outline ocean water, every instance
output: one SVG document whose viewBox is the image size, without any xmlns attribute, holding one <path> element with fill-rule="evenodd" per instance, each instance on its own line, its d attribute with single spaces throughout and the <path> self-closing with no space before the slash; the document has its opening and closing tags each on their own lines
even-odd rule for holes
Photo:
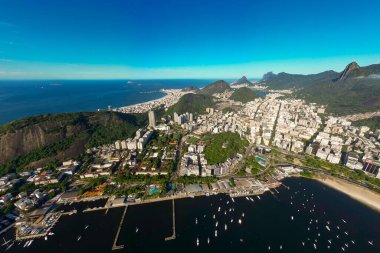
<svg viewBox="0 0 380 253">
<path fill-rule="evenodd" d="M 175 200 L 177 239 L 165 242 L 164 238 L 172 234 L 171 201 L 134 206 L 128 208 L 117 244 L 123 244 L 124 248 L 116 252 L 259 252 L 277 252 L 292 253 L 315 252 L 357 252 L 376 253 L 380 252 L 380 217 L 379 213 L 316 181 L 300 178 L 293 178 L 283 181 L 290 189 L 283 187 L 278 188 L 279 193 L 273 195 L 268 192 L 258 198 L 253 196 L 254 202 L 241 198 L 235 198 L 235 203 L 227 195 L 181 199 Z M 42 239 L 35 240 L 31 246 L 26 248 L 16 244 L 7 252 L 49 252 L 53 249 L 55 253 L 112 252 L 111 248 L 124 208 L 109 209 L 107 215 L 104 210 L 63 217 L 53 229 L 55 234 L 46 241 Z M 90 203 L 80 203 L 69 207 L 85 208 Z M 6 235 L 7 239 L 12 236 L 13 231 L 9 231 Z M 373 240 L 373 247 L 367 242 Z M 83 237 L 77 242 L 78 235 Z M 219 231 L 215 238 L 215 230 Z M 199 239 L 199 246 L 195 243 Z M 330 231 L 325 227 L 329 225 Z M 237 223 L 240 218 L 242 223 Z"/>
<path fill-rule="evenodd" d="M 66 81 L 0 81 L 0 125 L 9 122 L 13 120 L 38 114 L 72 112 L 87 111 L 95 111 L 98 109 L 107 109 L 108 105 L 112 105 L 114 108 L 148 101 L 159 98 L 165 95 L 158 91 L 163 88 L 182 88 L 190 86 L 202 87 L 212 82 L 213 80 L 188 79 L 170 80 L 135 80 L 131 83 L 126 80 L 111 80 L 77 81 L 74 80 Z"/>
</svg>

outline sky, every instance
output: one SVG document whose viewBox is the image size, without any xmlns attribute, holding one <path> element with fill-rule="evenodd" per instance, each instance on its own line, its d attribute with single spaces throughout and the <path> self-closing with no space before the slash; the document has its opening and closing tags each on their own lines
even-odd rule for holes
<svg viewBox="0 0 380 253">
<path fill-rule="evenodd" d="M 332 69 L 340 72 L 349 62 L 356 60 L 362 66 L 380 62 L 380 35 L 379 31 L 380 17 L 380 0 L 320 0 L 316 1 L 294 0 L 83 0 L 0 0 L 0 79 L 141 79 L 164 78 L 237 78 L 243 75 L 253 78 L 258 78 L 268 71 L 307 74 Z"/>
</svg>

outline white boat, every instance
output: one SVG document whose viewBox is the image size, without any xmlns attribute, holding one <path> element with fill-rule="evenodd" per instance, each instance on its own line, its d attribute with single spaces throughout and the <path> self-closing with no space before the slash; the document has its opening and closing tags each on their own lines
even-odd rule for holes
<svg viewBox="0 0 380 253">
<path fill-rule="evenodd" d="M 231 219 L 230 222 L 233 223 L 233 219 Z"/>
<path fill-rule="evenodd" d="M 85 230 L 90 226 L 88 225 L 86 225 L 85 228 Z"/>
<path fill-rule="evenodd" d="M 272 249 L 270 248 L 272 247 L 268 246 L 268 250 Z"/>
<path fill-rule="evenodd" d="M 28 247 L 32 244 L 34 240 L 31 240 L 28 246 Z"/>
<path fill-rule="evenodd" d="M 215 213 L 213 216 L 213 219 L 215 219 Z"/>
<path fill-rule="evenodd" d="M 348 232 L 345 231 L 344 233 L 347 235 L 348 235 Z"/>
<path fill-rule="evenodd" d="M 25 243 L 23 247 L 25 248 L 27 245 L 29 241 L 25 242 Z"/>
<path fill-rule="evenodd" d="M 327 225 L 325 226 L 328 231 L 330 231 L 329 225 L 328 227 Z"/>
<path fill-rule="evenodd" d="M 231 197 L 232 202 L 235 202 L 233 197 L 232 199 Z"/>
<path fill-rule="evenodd" d="M 316 244 L 313 244 L 314 248 L 317 249 L 317 248 Z"/>
<path fill-rule="evenodd" d="M 373 245 L 373 241 L 368 241 L 368 242 L 372 247 Z"/>
<path fill-rule="evenodd" d="M 225 210 L 224 214 L 226 215 L 227 214 Z"/>
<path fill-rule="evenodd" d="M 221 208 L 222 207 L 218 207 L 218 212 L 220 212 Z"/>
<path fill-rule="evenodd" d="M 347 249 L 349 247 L 347 243 L 343 244 L 346 246 Z"/>
<path fill-rule="evenodd" d="M 81 238 L 80 234 L 77 238 L 77 240 L 78 242 Z"/>
<path fill-rule="evenodd" d="M 328 240 L 329 244 L 331 244 L 331 240 Z"/>
<path fill-rule="evenodd" d="M 343 219 L 341 220 L 345 223 L 348 223 Z"/>
<path fill-rule="evenodd" d="M 244 217 L 244 215 L 246 214 L 242 213 L 242 217 Z"/>
<path fill-rule="evenodd" d="M 217 237 L 217 231 L 216 229 L 214 233 L 215 237 Z"/>
<path fill-rule="evenodd" d="M 345 251 L 344 247 L 341 247 L 342 251 Z"/>
<path fill-rule="evenodd" d="M 280 245 L 280 250 L 282 250 L 282 245 Z"/>
<path fill-rule="evenodd" d="M 227 229 L 227 227 L 226 223 L 224 227 L 225 229 L 226 231 Z"/>
<path fill-rule="evenodd" d="M 260 196 L 258 196 L 256 197 L 260 200 L 261 199 Z"/>
<path fill-rule="evenodd" d="M 218 227 L 218 220 L 215 225 L 215 227 Z"/>
<path fill-rule="evenodd" d="M 351 240 L 352 244 L 355 244 L 355 241 Z"/>
<path fill-rule="evenodd" d="M 199 245 L 199 239 L 197 237 L 196 243 L 198 247 Z"/>
<path fill-rule="evenodd" d="M 198 221 L 196 217 L 195 222 L 195 224 L 198 224 Z"/>
<path fill-rule="evenodd" d="M 47 240 L 48 240 L 47 236 L 45 236 L 44 239 Z"/>
<path fill-rule="evenodd" d="M 239 218 L 238 223 L 241 224 L 242 222 L 241 218 L 240 220 Z"/>
<path fill-rule="evenodd" d="M 248 200 L 250 200 L 246 195 L 246 200 L 250 201 Z"/>
<path fill-rule="evenodd" d="M 291 216 L 291 220 L 294 220 L 294 218 L 295 217 Z"/>
<path fill-rule="evenodd" d="M 302 243 L 303 247 L 305 244 L 303 241 Z"/>
<path fill-rule="evenodd" d="M 207 239 L 207 244 L 211 243 L 210 242 L 210 238 Z"/>
<path fill-rule="evenodd" d="M 137 226 L 135 230 L 136 232 L 136 234 L 139 230 L 139 229 Z"/>
</svg>

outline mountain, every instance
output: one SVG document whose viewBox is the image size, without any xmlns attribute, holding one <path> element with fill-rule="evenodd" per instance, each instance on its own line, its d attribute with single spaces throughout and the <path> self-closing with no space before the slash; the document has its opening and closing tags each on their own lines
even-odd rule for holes
<svg viewBox="0 0 380 253">
<path fill-rule="evenodd" d="M 6 172 L 25 169 L 31 164 L 41 166 L 53 160 L 62 160 L 74 157 L 84 152 L 86 147 L 91 147 L 114 142 L 115 140 L 132 136 L 137 129 L 147 124 L 147 114 L 125 114 L 114 112 L 89 112 L 87 113 L 71 113 L 40 115 L 13 121 L 7 124 L 0 126 L 0 166 L 0 174 Z"/>
<path fill-rule="evenodd" d="M 212 97 L 208 95 L 198 94 L 188 93 L 190 94 L 186 94 L 180 98 L 178 102 L 170 107 L 168 109 L 166 113 L 168 115 L 173 115 L 175 111 L 179 114 L 185 113 L 187 112 L 191 113 L 202 114 L 206 113 L 206 108 L 215 106 L 215 102 L 214 102 Z"/>
<path fill-rule="evenodd" d="M 327 105 L 327 111 L 337 115 L 343 115 L 367 112 L 380 110 L 380 64 L 371 65 L 364 67 L 360 67 L 356 62 L 352 62 L 340 73 L 331 70 L 316 74 L 306 75 L 290 74 L 282 72 L 276 75 L 270 72 L 264 75 L 260 83 L 269 86 L 270 89 L 283 89 L 296 88 L 294 96 L 305 99 L 310 102 L 314 102 Z"/>
<path fill-rule="evenodd" d="M 360 66 L 355 62 L 351 62 L 353 63 L 348 64 L 344 70 L 341 74 L 338 80 L 336 81 L 342 81 L 346 80 L 353 71 L 356 70 L 360 69 Z"/>
<path fill-rule="evenodd" d="M 243 87 L 234 91 L 230 97 L 230 99 L 234 100 L 235 101 L 239 101 L 243 103 L 248 103 L 246 102 L 252 101 L 257 98 L 262 97 L 256 93 L 249 88 L 245 87 Z"/>
<path fill-rule="evenodd" d="M 243 85 L 245 84 L 249 86 L 252 85 L 254 85 L 244 76 L 232 83 L 232 85 Z"/>
<path fill-rule="evenodd" d="M 315 74 L 306 75 L 296 74 L 290 74 L 283 72 L 276 74 L 272 73 L 274 72 L 269 72 L 263 76 L 263 77 L 259 82 L 260 84 L 268 86 L 269 89 L 282 89 L 299 88 L 314 84 L 333 80 L 339 78 L 339 73 L 329 70 L 331 71 L 326 71 L 321 73 Z"/>
<path fill-rule="evenodd" d="M 212 95 L 218 93 L 222 93 L 225 91 L 232 90 L 232 89 L 228 83 L 226 81 L 222 80 L 218 80 L 208 85 L 197 92 L 199 94 L 208 95 Z"/>
</svg>

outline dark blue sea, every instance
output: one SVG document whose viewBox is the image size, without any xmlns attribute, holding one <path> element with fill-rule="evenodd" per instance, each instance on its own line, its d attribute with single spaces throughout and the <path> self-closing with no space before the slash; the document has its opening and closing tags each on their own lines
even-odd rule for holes
<svg viewBox="0 0 380 253">
<path fill-rule="evenodd" d="M 148 101 L 165 96 L 159 90 L 163 88 L 182 88 L 190 86 L 203 87 L 215 80 L 185 79 L 176 80 L 172 79 L 170 80 L 135 80 L 131 81 L 125 80 L 111 80 L 77 81 L 73 80 L 67 81 L 0 81 L 0 125 L 9 122 L 13 120 L 38 114 L 72 112 L 87 111 L 95 111 L 98 109 L 106 109 L 108 105 L 112 105 L 114 108 Z"/>
<path fill-rule="evenodd" d="M 16 243 L 8 252 L 26 252 L 30 253 L 47 252 L 63 253 L 108 252 L 155 252 L 159 253 L 176 252 L 216 252 L 275 252 L 282 253 L 327 252 L 336 253 L 340 252 L 380 253 L 380 214 L 372 210 L 343 194 L 316 181 L 300 178 L 290 178 L 283 182 L 290 189 L 283 187 L 278 188 L 279 193 L 272 194 L 268 192 L 253 201 L 242 198 L 235 198 L 234 203 L 229 196 L 223 195 L 182 199 L 175 200 L 176 225 L 177 239 L 165 242 L 164 238 L 172 234 L 172 202 L 168 201 L 142 205 L 130 206 L 127 211 L 117 244 L 124 245 L 124 249 L 113 251 L 111 249 L 124 208 L 110 209 L 107 213 L 103 210 L 63 217 L 53 229 L 54 235 L 47 239 L 36 239 L 30 247 L 23 248 L 24 242 L 20 244 Z M 99 204 L 103 206 L 104 200 L 96 203 L 82 203 L 65 207 L 81 209 Z M 14 236 L 14 231 L 10 231 L 4 236 L 8 239 Z M 78 236 L 82 236 L 78 242 Z"/>
</svg>

